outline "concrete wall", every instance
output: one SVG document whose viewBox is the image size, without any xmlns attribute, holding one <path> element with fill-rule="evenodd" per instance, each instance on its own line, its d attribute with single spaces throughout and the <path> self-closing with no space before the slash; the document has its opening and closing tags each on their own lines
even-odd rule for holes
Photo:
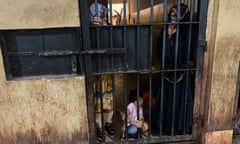
<svg viewBox="0 0 240 144">
<path fill-rule="evenodd" d="M 0 143 L 8 144 L 20 143 L 29 144 L 41 142 L 56 143 L 72 143 L 82 141 L 82 143 L 87 141 L 88 136 L 87 135 L 88 131 L 86 107 L 85 86 L 84 81 L 84 77 L 66 78 L 45 80 L 47 79 L 34 80 L 6 81 L 2 58 L 0 60 L 0 137 Z M 2 57 L 1 53 L 0 57 Z"/>
<path fill-rule="evenodd" d="M 204 136 L 206 143 L 213 143 L 210 139 L 214 140 L 214 143 L 220 143 L 225 140 L 228 140 L 223 143 L 230 144 L 231 142 L 231 131 L 223 131 L 228 129 L 231 130 L 232 128 L 232 117 L 236 94 L 236 87 L 238 71 L 238 67 L 240 59 L 240 20 L 235 18 L 240 15 L 239 9 L 240 5 L 240 0 L 225 1 L 227 0 L 210 0 L 209 3 L 208 17 L 207 32 L 208 50 L 206 54 L 205 60 L 205 64 L 208 64 L 207 69 L 205 69 L 207 76 L 206 88 L 207 88 L 206 92 L 207 102 L 205 108 L 205 116 L 204 127 L 207 132 Z M 226 134 L 222 139 L 220 139 L 213 136 L 209 136 L 209 132 L 215 135 L 215 130 L 222 131 Z"/>
<path fill-rule="evenodd" d="M 2 53 L 0 51 L 0 135 L 0 143 L 8 144 L 21 143 L 25 144 L 40 143 L 81 143 L 87 143 L 88 139 L 88 126 L 86 104 L 85 81 L 83 76 L 68 78 L 29 80 L 7 81 L 5 76 Z M 10 0 L 0 0 L 0 12 L 0 29 L 28 29 L 39 28 L 62 27 L 66 27 L 79 26 L 78 1 L 76 0 L 46 0 L 42 1 L 36 0 L 18 0 L 14 1 Z"/>
<path fill-rule="evenodd" d="M 30 80 L 10 81 L 6 81 L 2 58 L 2 55 L 0 54 L 0 113 L 0 143 L 8 144 L 12 144 L 16 143 L 21 144 L 30 144 L 42 142 L 43 143 L 76 143 L 81 141 L 81 143 L 87 142 L 88 136 L 88 132 L 85 90 L 84 77 L 53 79 Z"/>
<path fill-rule="evenodd" d="M 0 0 L 0 6 L 1 4 L 0 11 L 1 11 L 0 16 L 0 29 L 17 29 L 21 28 L 21 29 L 25 28 L 25 29 L 53 27 L 66 27 L 79 26 L 79 17 L 78 4 L 78 0 Z"/>
</svg>

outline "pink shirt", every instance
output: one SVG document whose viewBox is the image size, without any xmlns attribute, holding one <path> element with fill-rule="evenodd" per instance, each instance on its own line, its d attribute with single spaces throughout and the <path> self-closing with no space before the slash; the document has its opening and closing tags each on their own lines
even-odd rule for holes
<svg viewBox="0 0 240 144">
<path fill-rule="evenodd" d="M 128 116 L 128 120 L 134 121 L 137 120 L 137 106 L 132 102 L 131 104 L 130 102 L 127 108 L 129 112 Z M 143 111 L 142 107 L 139 106 L 139 119 L 142 119 L 143 117 Z"/>
</svg>

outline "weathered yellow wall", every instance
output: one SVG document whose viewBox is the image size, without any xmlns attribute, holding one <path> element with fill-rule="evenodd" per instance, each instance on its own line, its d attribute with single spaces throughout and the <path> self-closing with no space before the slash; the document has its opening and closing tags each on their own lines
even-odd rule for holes
<svg viewBox="0 0 240 144">
<path fill-rule="evenodd" d="M 23 29 L 36 28 L 57 27 L 66 27 L 79 26 L 79 19 L 78 0 L 0 0 L 0 29 Z"/>
<path fill-rule="evenodd" d="M 218 135 L 214 131 L 219 130 L 223 132 L 228 128 L 231 132 L 232 126 L 232 116 L 234 109 L 234 102 L 236 94 L 236 87 L 238 72 L 238 67 L 240 59 L 240 19 L 236 19 L 240 14 L 239 8 L 240 6 L 240 0 L 233 0 L 229 1 L 223 0 L 210 0 L 209 2 L 207 32 L 208 49 L 205 60 L 206 60 L 208 64 L 208 68 L 206 71 L 208 79 L 206 87 L 207 91 L 206 92 L 207 101 L 205 109 L 206 115 L 204 123 L 205 130 L 210 132 L 204 133 L 205 143 L 212 144 L 216 142 L 218 143 L 219 139 L 215 137 L 215 142 L 210 140 L 214 140 L 213 137 Z M 227 140 L 226 144 L 230 144 L 232 136 L 231 134 L 227 134 L 222 137 L 222 141 Z"/>
<path fill-rule="evenodd" d="M 72 78 L 32 80 L 6 81 L 5 76 L 2 57 L 0 53 L 1 60 L 0 58 L 0 144 L 12 144 L 16 143 L 21 144 L 32 144 L 41 142 L 44 143 L 55 143 L 59 144 L 74 143 L 87 143 L 88 139 L 88 125 L 87 116 L 84 77 L 79 76 L 79 77 Z"/>
<path fill-rule="evenodd" d="M 205 136 L 202 141 L 203 144 L 231 144 L 232 142 L 232 134 L 234 133 L 230 130 L 226 130 L 224 131 L 207 132 L 205 135 Z"/>
</svg>

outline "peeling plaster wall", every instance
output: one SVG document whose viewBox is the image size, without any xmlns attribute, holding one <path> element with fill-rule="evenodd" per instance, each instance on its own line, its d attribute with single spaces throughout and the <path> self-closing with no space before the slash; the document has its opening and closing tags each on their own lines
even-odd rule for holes
<svg viewBox="0 0 240 144">
<path fill-rule="evenodd" d="M 35 80 L 30 80 L 8 81 L 5 80 L 5 74 L 1 53 L 0 56 L 0 116 L 0 143 L 8 144 L 12 144 L 16 143 L 21 144 L 46 143 L 56 143 L 60 144 L 73 143 L 87 143 L 88 139 L 88 128 L 85 91 L 84 77 L 66 78 L 45 80 L 47 79 Z"/>
<path fill-rule="evenodd" d="M 207 144 L 232 144 L 232 121 L 235 103 L 236 93 L 236 87 L 238 75 L 238 68 L 240 60 L 240 20 L 235 18 L 240 15 L 239 9 L 240 5 L 240 0 L 225 1 L 227 0 L 209 0 L 208 14 L 207 25 L 207 29 L 206 33 L 208 45 L 207 46 L 207 52 L 205 53 L 204 64 L 204 76 L 203 80 L 206 82 L 203 89 L 204 91 L 206 87 L 206 92 L 203 92 L 206 100 L 205 106 L 204 129 L 202 135 L 202 143 Z"/>
<path fill-rule="evenodd" d="M 235 0 L 229 1 L 221 0 L 219 1 L 210 1 L 209 9 L 207 38 L 209 43 L 208 48 L 209 58 L 210 56 L 209 73 L 211 73 L 209 80 L 209 85 L 208 93 L 210 97 L 208 105 L 209 109 L 208 108 L 207 125 L 208 129 L 226 129 L 231 128 L 232 114 L 236 91 L 236 87 L 238 71 L 238 67 L 240 59 L 240 20 L 235 18 L 240 14 L 239 10 L 240 4 L 240 0 Z"/>
<path fill-rule="evenodd" d="M 239 10 L 240 2 L 239 0 L 235 0 L 229 1 L 221 0 L 217 1 L 211 0 L 209 2 L 207 32 L 208 50 L 205 55 L 205 65 L 208 64 L 207 69 L 205 69 L 208 78 L 206 86 L 206 94 L 207 100 L 205 109 L 206 113 L 204 125 L 207 131 L 212 131 L 212 138 L 206 133 L 205 137 L 206 141 L 210 140 L 209 144 L 214 142 L 217 143 L 222 143 L 223 141 L 228 139 L 227 143 L 231 144 L 232 134 L 223 136 L 224 139 L 218 139 L 214 138 L 214 131 L 219 130 L 223 132 L 228 129 L 232 129 L 232 121 L 235 101 L 236 93 L 236 86 L 238 74 L 238 67 L 240 59 L 240 20 L 235 18 L 240 14 Z"/>
<path fill-rule="evenodd" d="M 69 27 L 78 26 L 80 25 L 79 16 L 78 4 L 78 0 L 0 0 L 0 6 L 1 4 L 0 11 L 1 11 L 0 16 L 0 29 L 22 29 L 56 27 Z"/>
</svg>

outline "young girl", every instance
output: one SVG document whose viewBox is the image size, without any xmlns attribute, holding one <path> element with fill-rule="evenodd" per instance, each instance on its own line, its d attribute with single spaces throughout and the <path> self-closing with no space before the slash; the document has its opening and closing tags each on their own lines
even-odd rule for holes
<svg viewBox="0 0 240 144">
<path fill-rule="evenodd" d="M 137 138 L 138 136 L 139 131 L 140 129 L 143 135 L 148 129 L 148 125 L 145 121 L 144 123 L 143 110 L 143 106 L 142 108 L 143 102 L 143 98 L 141 94 L 137 98 L 137 92 L 138 91 L 134 90 L 130 92 L 129 97 L 129 102 L 130 102 L 127 107 L 127 113 L 128 117 L 127 122 L 128 120 L 127 129 L 127 134 L 129 138 Z"/>
</svg>

